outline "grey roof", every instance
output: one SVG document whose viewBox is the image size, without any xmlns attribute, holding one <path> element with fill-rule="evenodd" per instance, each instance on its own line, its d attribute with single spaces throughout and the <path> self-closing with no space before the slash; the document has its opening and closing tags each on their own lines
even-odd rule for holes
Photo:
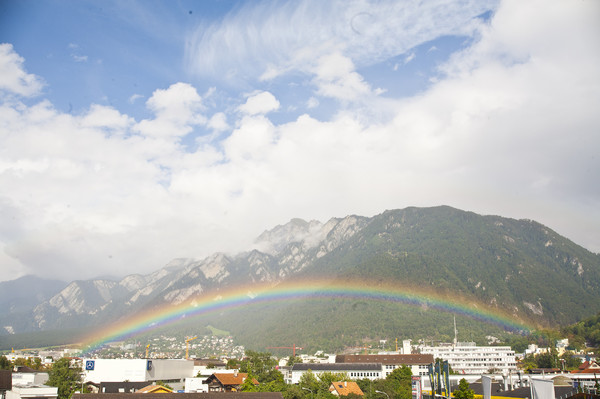
<svg viewBox="0 0 600 399">
<path fill-rule="evenodd" d="M 324 364 L 316 363 L 297 363 L 293 365 L 292 371 L 304 371 L 308 370 L 315 371 L 354 371 L 358 370 L 362 371 L 366 370 L 371 371 L 381 371 L 383 365 L 375 363 L 322 363 Z"/>
</svg>

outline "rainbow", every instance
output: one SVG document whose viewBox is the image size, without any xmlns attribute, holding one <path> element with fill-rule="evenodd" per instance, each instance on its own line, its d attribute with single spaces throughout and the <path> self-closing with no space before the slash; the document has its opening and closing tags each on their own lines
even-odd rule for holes
<svg viewBox="0 0 600 399">
<path fill-rule="evenodd" d="M 298 280 L 291 282 L 286 282 L 273 286 L 262 284 L 244 285 L 224 290 L 208 292 L 190 299 L 178 305 L 165 305 L 131 316 L 93 334 L 82 341 L 87 353 L 110 342 L 121 341 L 186 318 L 263 303 L 279 302 L 301 299 L 344 298 L 394 302 L 429 308 L 467 316 L 483 322 L 496 325 L 511 331 L 529 331 L 533 327 L 498 309 L 484 307 L 480 304 L 459 297 L 430 292 L 421 289 L 417 291 L 407 287 L 379 282 L 359 281 Z"/>
</svg>

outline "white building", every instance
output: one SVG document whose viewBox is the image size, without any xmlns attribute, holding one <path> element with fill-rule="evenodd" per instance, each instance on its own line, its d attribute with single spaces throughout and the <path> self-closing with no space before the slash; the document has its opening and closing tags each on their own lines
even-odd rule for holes
<svg viewBox="0 0 600 399">
<path fill-rule="evenodd" d="M 12 389 L 6 392 L 6 399 L 16 399 L 39 398 L 56 399 L 58 395 L 58 388 L 42 385 L 47 381 L 49 377 L 48 373 L 36 372 L 19 372 L 17 373 L 12 373 Z"/>
<path fill-rule="evenodd" d="M 176 390 L 183 388 L 185 378 L 194 377 L 194 361 L 182 359 L 83 359 L 82 366 L 84 373 L 84 381 L 98 383 L 123 381 L 156 383 L 154 382 L 161 381 L 170 385 Z"/>
<path fill-rule="evenodd" d="M 435 358 L 440 358 L 447 361 L 454 371 L 463 374 L 472 374 L 479 375 L 489 373 L 493 371 L 505 374 L 517 372 L 515 353 L 509 346 L 476 346 L 474 342 L 458 342 L 454 345 L 450 344 L 443 344 L 439 346 L 419 346 L 418 348 L 421 354 L 431 354 Z"/>
<path fill-rule="evenodd" d="M 6 392 L 6 399 L 22 399 L 35 398 L 56 399 L 58 395 L 58 388 L 56 387 L 45 386 L 13 386 L 11 390 Z"/>
<path fill-rule="evenodd" d="M 411 370 L 411 374 L 417 376 L 424 376 L 428 374 L 428 365 L 434 362 L 434 357 L 427 354 L 410 354 L 384 353 L 386 354 L 362 355 L 340 355 L 336 356 L 336 363 L 372 363 L 381 364 L 383 369 L 382 379 L 386 377 L 396 369 L 405 366 L 409 367 Z"/>
<path fill-rule="evenodd" d="M 289 370 L 288 375 L 284 374 L 284 380 L 289 384 L 299 384 L 302 375 L 310 371 L 317 377 L 324 372 L 341 373 L 345 373 L 352 379 L 362 379 L 364 378 L 374 380 L 384 378 L 383 368 L 381 364 L 369 363 L 297 363 Z"/>
</svg>

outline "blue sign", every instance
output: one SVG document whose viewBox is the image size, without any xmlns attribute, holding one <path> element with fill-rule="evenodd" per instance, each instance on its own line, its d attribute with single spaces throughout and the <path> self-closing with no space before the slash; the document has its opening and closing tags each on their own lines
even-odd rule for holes
<svg viewBox="0 0 600 399">
<path fill-rule="evenodd" d="M 95 365 L 95 361 L 93 360 L 87 360 L 85 365 L 85 369 L 88 370 L 94 370 Z"/>
<path fill-rule="evenodd" d="M 152 370 L 152 362 L 153 361 L 149 360 L 147 362 L 147 369 L 148 371 Z"/>
</svg>

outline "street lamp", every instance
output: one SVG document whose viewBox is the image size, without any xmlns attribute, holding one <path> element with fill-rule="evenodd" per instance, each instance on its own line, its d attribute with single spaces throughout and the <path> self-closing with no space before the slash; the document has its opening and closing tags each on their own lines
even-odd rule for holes
<svg viewBox="0 0 600 399">
<path fill-rule="evenodd" d="M 306 390 L 310 392 L 311 392 L 311 399 L 313 398 L 313 391 L 311 389 L 304 387 L 302 387 L 302 390 Z"/>
<path fill-rule="evenodd" d="M 379 393 L 386 395 L 387 399 L 390 399 L 388 394 L 386 392 L 377 390 L 374 392 Z"/>
</svg>

